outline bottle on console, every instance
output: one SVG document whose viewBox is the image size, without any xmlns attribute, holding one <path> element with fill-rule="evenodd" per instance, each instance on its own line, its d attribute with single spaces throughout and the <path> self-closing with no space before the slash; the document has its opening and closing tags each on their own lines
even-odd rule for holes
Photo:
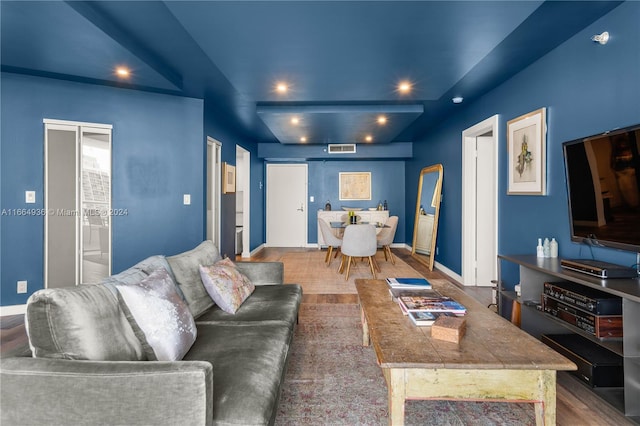
<svg viewBox="0 0 640 426">
<path fill-rule="evenodd" d="M 552 258 L 557 258 L 558 256 L 558 244 L 554 237 L 549 244 L 550 253 L 550 257 Z"/>
<path fill-rule="evenodd" d="M 541 238 L 538 238 L 538 244 L 536 248 L 536 253 L 538 258 L 543 258 L 544 256 L 544 251 Z"/>
<path fill-rule="evenodd" d="M 550 257 L 550 243 L 548 238 L 546 238 L 544 239 L 543 248 L 543 257 L 548 258 Z"/>
</svg>

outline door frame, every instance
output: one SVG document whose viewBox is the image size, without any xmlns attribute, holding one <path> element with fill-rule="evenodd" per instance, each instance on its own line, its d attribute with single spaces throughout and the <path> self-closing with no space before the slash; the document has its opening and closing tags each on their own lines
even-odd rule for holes
<svg viewBox="0 0 640 426">
<path fill-rule="evenodd" d="M 242 199 L 243 210 L 242 233 L 242 243 L 243 247 L 241 255 L 242 258 L 247 258 L 251 257 L 250 242 L 250 219 L 251 215 L 250 192 L 250 170 L 251 164 L 249 151 L 238 145 L 236 145 L 236 171 L 243 174 L 242 175 L 241 179 L 236 179 L 236 182 L 240 181 L 242 184 L 242 188 L 237 188 L 236 191 L 242 191 L 243 201 Z"/>
<path fill-rule="evenodd" d="M 476 190 L 475 179 L 477 171 L 475 143 L 477 137 L 492 133 L 495 165 L 498 166 L 499 116 L 497 114 L 478 123 L 462 132 L 462 245 L 462 284 L 466 286 L 477 286 L 475 275 L 475 254 L 477 242 L 476 219 Z M 498 232 L 498 189 L 499 173 L 496 169 L 494 191 L 495 202 L 494 235 L 494 256 L 496 260 L 493 266 L 493 276 L 497 278 Z"/>
<path fill-rule="evenodd" d="M 208 206 L 205 204 L 205 215 L 206 219 L 205 230 L 206 238 L 209 239 L 209 229 L 211 229 L 211 239 L 216 246 L 220 248 L 221 234 L 221 221 L 220 217 L 221 195 L 221 157 L 222 143 L 214 138 L 207 136 L 207 153 L 206 166 L 208 171 L 211 167 L 209 178 L 207 181 L 207 197 L 210 197 L 212 202 L 212 214 L 210 218 L 208 216 Z"/>
</svg>

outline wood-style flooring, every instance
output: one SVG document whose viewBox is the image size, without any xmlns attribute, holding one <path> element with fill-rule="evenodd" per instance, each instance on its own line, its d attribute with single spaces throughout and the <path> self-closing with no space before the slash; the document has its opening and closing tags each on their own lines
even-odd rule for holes
<svg viewBox="0 0 640 426">
<path fill-rule="evenodd" d="M 634 425 L 631 421 L 598 397 L 574 377 L 564 372 L 559 372 L 558 376 L 557 399 L 557 424 L 561 426 L 573 426 Z M 0 356 L 4 357 L 13 356 L 29 353 L 23 315 L 0 317 Z M 243 258 L 237 258 L 243 261 L 281 261 L 284 254 L 293 251 L 317 250 L 302 248 L 265 248 L 249 259 Z M 357 295 L 349 294 L 316 294 L 304 296 L 303 303 L 357 303 Z M 422 264 L 412 258 L 407 250 L 401 249 L 393 249 L 393 253 L 425 277 L 452 279 L 436 270 L 430 271 Z M 466 292 L 474 297 L 482 303 L 488 306 L 491 302 L 492 288 L 470 288 L 460 287 Z"/>
</svg>

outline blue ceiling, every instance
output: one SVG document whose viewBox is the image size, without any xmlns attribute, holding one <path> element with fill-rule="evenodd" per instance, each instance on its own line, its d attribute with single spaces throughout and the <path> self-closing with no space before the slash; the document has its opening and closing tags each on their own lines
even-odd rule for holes
<svg viewBox="0 0 640 426">
<path fill-rule="evenodd" d="M 380 143 L 412 141 L 425 133 L 430 127 L 512 76 L 621 3 L 610 1 L 234 1 L 26 1 L 1 1 L 1 70 L 13 72 L 201 98 L 214 106 L 222 119 L 242 135 L 257 142 L 304 143 Z M 128 80 L 118 79 L 113 70 L 122 64 L 132 71 Z M 401 80 L 411 83 L 411 92 L 402 94 L 396 87 Z M 274 89 L 278 82 L 287 83 L 287 93 L 279 93 Z M 455 106 L 450 100 L 459 95 L 465 102 Z M 383 114 L 388 119 L 384 125 L 375 121 Z"/>
</svg>

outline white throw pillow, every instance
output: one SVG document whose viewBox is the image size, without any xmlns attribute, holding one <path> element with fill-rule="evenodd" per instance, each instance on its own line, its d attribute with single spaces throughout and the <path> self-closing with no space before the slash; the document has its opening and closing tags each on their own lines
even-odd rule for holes
<svg viewBox="0 0 640 426">
<path fill-rule="evenodd" d="M 170 361 L 181 360 L 196 340 L 196 326 L 191 312 L 176 290 L 175 283 L 166 269 L 160 268 L 138 283 L 129 285 L 116 285 L 119 295 L 119 300 L 128 320 L 141 343 L 149 360 Z"/>
</svg>

